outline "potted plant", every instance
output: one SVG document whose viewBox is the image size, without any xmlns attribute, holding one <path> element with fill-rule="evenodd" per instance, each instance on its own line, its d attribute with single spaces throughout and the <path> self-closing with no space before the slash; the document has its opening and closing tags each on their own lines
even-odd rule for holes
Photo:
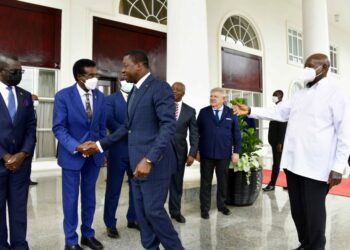
<svg viewBox="0 0 350 250">
<path fill-rule="evenodd" d="M 247 122 L 247 118 L 240 116 L 238 119 L 239 125 L 241 132 L 241 147 L 240 158 L 237 164 L 231 164 L 228 173 L 228 185 L 226 203 L 229 205 L 244 206 L 253 204 L 257 198 L 260 192 L 262 184 L 262 165 L 260 162 L 260 158 L 257 152 L 262 146 L 262 142 L 258 137 L 254 128 L 249 128 Z M 232 104 L 245 104 L 244 98 L 236 98 L 230 102 Z"/>
</svg>

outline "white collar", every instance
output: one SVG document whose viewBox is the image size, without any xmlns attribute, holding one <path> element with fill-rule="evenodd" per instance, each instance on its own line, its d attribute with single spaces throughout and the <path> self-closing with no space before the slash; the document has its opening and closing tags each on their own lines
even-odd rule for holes
<svg viewBox="0 0 350 250">
<path fill-rule="evenodd" d="M 0 82 L 0 89 L 2 90 L 4 90 L 9 86 L 5 84 L 1 81 Z M 12 86 L 13 88 L 11 89 L 14 89 L 14 86 Z"/>
<path fill-rule="evenodd" d="M 221 107 L 217 109 L 217 108 L 212 107 L 213 110 L 223 111 L 224 107 L 224 105 L 221 106 Z"/>
<path fill-rule="evenodd" d="M 139 80 L 136 84 L 133 85 L 136 86 L 139 90 L 142 84 L 150 74 L 150 72 L 149 72 L 140 79 Z"/>
<path fill-rule="evenodd" d="M 80 87 L 78 83 L 76 83 L 78 91 L 80 96 L 82 97 L 86 95 L 88 92 L 92 97 L 92 91 L 90 90 L 87 92 Z"/>
</svg>

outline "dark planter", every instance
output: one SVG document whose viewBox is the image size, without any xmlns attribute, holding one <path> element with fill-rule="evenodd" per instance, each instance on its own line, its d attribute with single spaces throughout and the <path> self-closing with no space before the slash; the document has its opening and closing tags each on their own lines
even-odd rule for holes
<svg viewBox="0 0 350 250">
<path fill-rule="evenodd" d="M 234 172 L 233 169 L 229 169 L 228 173 L 228 177 L 227 194 L 226 204 L 230 205 L 241 206 L 247 206 L 253 204 L 257 198 L 261 190 L 262 184 L 262 170 L 256 171 L 251 172 L 250 180 L 250 184 L 247 184 L 246 177 L 246 173 L 242 171 L 238 172 Z"/>
</svg>

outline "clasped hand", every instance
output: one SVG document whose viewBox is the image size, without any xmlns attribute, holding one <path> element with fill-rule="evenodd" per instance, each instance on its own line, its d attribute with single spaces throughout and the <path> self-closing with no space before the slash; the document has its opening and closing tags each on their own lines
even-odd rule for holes
<svg viewBox="0 0 350 250">
<path fill-rule="evenodd" d="M 82 154 L 84 158 L 85 157 L 89 157 L 94 154 L 100 152 L 98 147 L 97 146 L 96 142 L 92 141 L 87 141 L 81 144 L 76 147 L 76 151 Z"/>
</svg>

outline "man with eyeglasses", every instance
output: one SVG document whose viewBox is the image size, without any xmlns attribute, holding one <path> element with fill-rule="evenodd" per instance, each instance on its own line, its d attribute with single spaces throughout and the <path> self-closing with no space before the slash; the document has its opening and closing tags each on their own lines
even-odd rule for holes
<svg viewBox="0 0 350 250">
<path fill-rule="evenodd" d="M 23 89 L 17 86 L 21 81 L 23 72 L 21 64 L 16 56 L 10 56 L 0 55 L 0 132 L 0 225 L 0 249 L 8 250 L 13 249 L 29 249 L 26 239 L 27 219 L 27 202 L 32 158 L 36 141 L 36 121 L 31 94 Z M 8 217 L 7 219 L 6 206 L 8 211 Z M 8 231 L 10 232 L 8 244 Z M 7 220 L 9 224 L 7 229 Z"/>
<path fill-rule="evenodd" d="M 55 97 L 53 117 L 53 131 L 58 141 L 58 147 L 57 152 L 58 164 L 62 169 L 62 195 L 64 219 L 65 246 L 65 250 L 78 250 L 82 249 L 78 243 L 78 236 L 76 232 L 78 221 L 78 207 L 79 187 L 81 190 L 81 244 L 95 250 L 103 249 L 103 245 L 94 237 L 95 233 L 92 226 L 96 203 L 95 188 L 98 175 L 103 162 L 103 153 L 98 153 L 91 157 L 87 157 L 83 152 L 82 143 L 92 140 L 100 140 L 105 136 L 106 130 L 104 104 L 104 97 L 102 93 L 96 89 L 98 81 L 96 71 L 96 65 L 94 61 L 87 59 L 81 59 L 76 62 L 73 67 L 73 73 L 76 83 L 69 87 L 58 92 Z"/>
</svg>

